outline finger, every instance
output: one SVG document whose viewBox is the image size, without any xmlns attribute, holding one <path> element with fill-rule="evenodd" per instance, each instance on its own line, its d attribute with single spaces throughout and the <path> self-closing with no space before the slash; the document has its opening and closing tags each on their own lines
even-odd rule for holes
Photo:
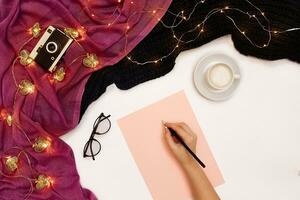
<svg viewBox="0 0 300 200">
<path fill-rule="evenodd" d="M 193 137 L 192 133 L 188 132 L 184 129 L 177 123 L 165 123 L 165 127 L 166 126 L 173 129 L 182 139 L 186 142 L 193 138 Z"/>
<path fill-rule="evenodd" d="M 193 132 L 189 126 L 184 122 L 179 122 L 178 125 L 182 127 L 182 128 L 188 132 Z"/>
<path fill-rule="evenodd" d="M 192 129 L 184 122 L 180 122 L 179 125 L 185 130 L 196 138 L 197 138 L 197 136 L 193 130 L 192 132 Z"/>
<path fill-rule="evenodd" d="M 175 145 L 177 145 L 174 141 L 173 137 L 171 136 L 171 132 L 167 129 L 169 128 L 163 128 L 165 129 L 164 136 L 169 147 L 173 150 L 174 150 L 178 147 Z"/>
<path fill-rule="evenodd" d="M 177 145 L 178 141 L 176 137 L 174 137 L 174 134 L 173 136 L 169 129 L 165 124 L 167 122 L 162 121 L 163 127 L 165 128 L 164 132 L 166 133 L 166 132 L 170 133 L 171 136 L 173 140 Z"/>
</svg>

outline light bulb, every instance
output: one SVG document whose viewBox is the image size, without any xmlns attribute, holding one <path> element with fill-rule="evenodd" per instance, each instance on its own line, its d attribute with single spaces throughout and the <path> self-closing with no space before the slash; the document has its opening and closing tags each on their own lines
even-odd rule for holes
<svg viewBox="0 0 300 200">
<path fill-rule="evenodd" d="M 33 94 L 35 90 L 35 87 L 33 83 L 28 80 L 22 80 L 19 84 L 18 86 L 20 94 L 24 95 L 25 96 L 29 94 Z"/>
<path fill-rule="evenodd" d="M 96 54 L 91 54 L 87 53 L 86 57 L 83 60 L 83 64 L 84 66 L 89 68 L 93 68 L 97 67 L 99 63 L 100 63 L 98 58 Z"/>
<path fill-rule="evenodd" d="M 53 182 L 51 177 L 41 174 L 42 175 L 39 175 L 37 179 L 35 181 L 35 188 L 38 190 L 42 190 L 46 188 L 49 188 L 52 184 Z"/>
<path fill-rule="evenodd" d="M 12 115 L 7 115 L 6 120 L 6 124 L 7 122 L 8 126 L 12 126 L 13 120 L 13 119 Z"/>
<path fill-rule="evenodd" d="M 18 166 L 18 161 L 19 161 L 18 157 L 14 156 L 13 157 L 9 156 L 8 156 L 5 163 L 6 167 L 9 172 L 13 172 L 17 170 Z"/>
<path fill-rule="evenodd" d="M 35 23 L 33 27 L 31 27 L 30 31 L 33 37 L 35 38 L 39 37 L 41 31 L 40 24 L 39 23 Z"/>
<path fill-rule="evenodd" d="M 62 67 L 60 67 L 60 68 L 56 70 L 53 74 L 53 79 L 59 82 L 62 82 L 64 80 L 65 76 L 66 72 L 65 74 L 65 69 Z"/>
<path fill-rule="evenodd" d="M 8 126 L 12 126 L 13 120 L 12 114 L 11 116 L 6 109 L 1 109 L 0 115 L 2 120 L 5 121 L 6 121 L 6 122 Z"/>
<path fill-rule="evenodd" d="M 71 28 L 65 28 L 64 31 L 67 35 L 74 39 L 78 38 L 80 35 L 79 31 L 77 29 Z"/>
<path fill-rule="evenodd" d="M 33 145 L 32 144 L 32 148 L 33 148 L 35 152 L 39 153 L 43 152 L 51 145 L 51 141 L 49 139 L 39 136 L 41 137 L 36 138 L 36 139 Z"/>
<path fill-rule="evenodd" d="M 24 49 L 25 50 L 21 50 L 19 54 L 20 61 L 20 65 L 21 64 L 24 66 L 26 66 L 32 63 L 33 61 L 33 59 L 29 57 L 29 53 L 28 51 Z"/>
</svg>

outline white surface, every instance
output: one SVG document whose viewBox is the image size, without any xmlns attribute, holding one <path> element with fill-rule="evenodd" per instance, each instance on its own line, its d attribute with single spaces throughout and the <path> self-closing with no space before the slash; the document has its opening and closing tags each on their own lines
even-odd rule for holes
<svg viewBox="0 0 300 200">
<path fill-rule="evenodd" d="M 73 148 L 82 185 L 90 189 L 102 200 L 151 200 L 151 196 L 142 178 L 128 149 L 121 132 L 116 122 L 117 119 L 178 91 L 184 89 L 191 103 L 210 146 L 225 178 L 226 182 L 223 186 L 218 187 L 217 191 L 223 200 L 300 200 L 300 179 L 298 175 L 300 167 L 300 65 L 286 60 L 271 62 L 241 55 L 235 50 L 229 36 L 214 41 L 197 49 L 182 53 L 178 58 L 176 66 L 172 72 L 161 78 L 147 82 L 127 91 L 120 91 L 114 86 L 110 86 L 105 94 L 96 102 L 91 105 L 77 128 L 62 138 Z M 192 78 L 194 68 L 198 60 L 211 53 L 224 53 L 235 58 L 241 68 L 242 80 L 239 87 L 233 97 L 227 101 L 216 103 L 206 100 L 198 94 L 194 87 Z M 107 135 L 97 137 L 103 146 L 102 153 L 94 160 L 82 158 L 82 149 L 91 132 L 93 122 L 101 112 L 112 115 L 112 129 Z"/>
</svg>

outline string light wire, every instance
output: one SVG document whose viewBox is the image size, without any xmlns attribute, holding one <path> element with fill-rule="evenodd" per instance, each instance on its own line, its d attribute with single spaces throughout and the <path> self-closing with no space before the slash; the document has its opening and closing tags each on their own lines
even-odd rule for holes
<svg viewBox="0 0 300 200">
<path fill-rule="evenodd" d="M 139 12 L 133 12 L 127 19 L 124 29 L 125 42 L 124 45 L 124 51 L 127 56 L 127 59 L 133 63 L 138 65 L 155 64 L 169 57 L 182 45 L 194 42 L 205 32 L 205 23 L 212 17 L 217 14 L 223 14 L 227 19 L 231 21 L 233 25 L 240 33 L 244 37 L 255 47 L 260 48 L 264 48 L 268 47 L 272 39 L 272 34 L 280 34 L 295 31 L 299 31 L 300 27 L 295 27 L 287 29 L 271 29 L 270 20 L 267 18 L 265 13 L 258 7 L 249 0 L 243 0 L 258 12 L 257 15 L 249 14 L 248 12 L 236 7 L 231 7 L 228 5 L 221 8 L 214 8 L 207 13 L 203 20 L 198 23 L 192 28 L 179 35 L 178 36 L 175 29 L 180 26 L 184 22 L 188 22 L 196 11 L 198 7 L 206 2 L 205 0 L 201 0 L 196 2 L 191 12 L 186 15 L 184 10 L 177 13 L 162 8 L 158 8 L 151 10 L 143 10 Z M 134 59 L 130 56 L 127 48 L 128 44 L 128 33 L 131 28 L 130 23 L 132 18 L 137 15 L 144 14 L 142 13 L 147 13 L 159 22 L 165 29 L 170 29 L 174 39 L 176 41 L 173 50 L 158 58 L 141 62 Z M 268 40 L 263 44 L 256 44 L 246 32 L 239 27 L 237 23 L 228 13 L 228 11 L 233 11 L 249 16 L 249 19 L 255 19 L 260 28 L 268 34 Z M 13 103 L 13 109 L 15 109 L 15 105 L 18 93 L 20 89 L 15 74 L 15 66 L 17 61 L 21 59 L 20 55 L 18 55 L 21 50 L 36 37 L 31 37 L 23 43 L 19 49 L 19 51 L 11 66 L 12 74 L 14 82 L 17 87 Z M 12 176 L 7 175 L 0 170 L 0 175 L 1 175 L 7 178 L 21 178 L 27 180 L 30 184 L 29 190 L 24 198 L 27 200 L 33 192 L 34 190 L 33 182 L 37 180 L 20 174 Z M 122 14 L 121 11 L 116 15 L 123 0 L 116 0 L 117 5 L 111 16 L 112 20 L 106 25 L 109 27 L 116 23 Z M 73 38 L 76 44 L 85 52 L 87 52 L 81 43 L 86 38 L 86 30 L 82 26 L 76 30 L 80 33 L 80 38 Z M 174 20 L 170 25 L 166 23 L 157 16 L 158 11 L 162 11 L 174 16 Z M 20 151 L 17 156 L 18 158 L 22 155 L 26 156 L 27 163 L 30 167 L 32 172 L 33 172 L 32 164 L 28 155 L 24 149 L 17 147 L 12 147 L 15 149 L 19 149 Z M 13 124 L 23 133 L 31 146 L 34 145 L 21 125 L 13 120 Z M 85 7 L 93 20 L 101 19 L 87 6 Z M 196 31 L 198 31 L 194 38 L 188 40 L 184 40 L 185 36 Z M 68 66 L 73 64 L 86 55 L 79 55 L 79 56 L 72 60 Z M 54 189 L 53 182 L 50 183 L 52 191 L 63 199 L 65 199 Z M 134 5 L 133 0 L 129 4 Z M 26 71 L 31 69 L 29 68 L 25 67 Z M 260 19 L 261 17 L 265 22 L 265 23 Z M 16 117 L 15 112 L 13 117 Z M 45 29 L 39 29 L 43 31 Z"/>
<path fill-rule="evenodd" d="M 206 23 L 210 18 L 219 13 L 224 14 L 225 17 L 231 21 L 234 27 L 238 30 L 241 35 L 249 41 L 252 46 L 259 48 L 265 48 L 269 46 L 272 39 L 272 33 L 277 34 L 300 30 L 300 27 L 291 28 L 283 30 L 272 30 L 269 19 L 267 18 L 265 13 L 258 7 L 248 0 L 243 0 L 247 3 L 257 11 L 259 16 L 263 18 L 267 25 L 265 25 L 256 15 L 252 15 L 247 12 L 239 8 L 235 7 L 226 6 L 221 8 L 215 8 L 208 12 L 204 19 L 200 22 L 193 28 L 184 32 L 181 36 L 177 36 L 174 29 L 178 27 L 181 23 L 185 21 L 189 21 L 197 9 L 198 5 L 205 3 L 205 0 L 196 2 L 191 12 L 186 17 L 183 15 L 184 11 L 181 11 L 176 14 L 172 12 L 167 10 L 166 12 L 170 14 L 175 16 L 174 20 L 172 25 L 166 25 L 162 20 L 158 18 L 159 21 L 162 26 L 167 29 L 171 29 L 174 39 L 177 40 L 172 50 L 168 53 L 164 55 L 157 59 L 149 60 L 142 62 L 134 59 L 129 54 L 127 57 L 128 60 L 137 65 L 155 64 L 167 58 L 173 54 L 179 46 L 190 43 L 195 41 L 205 32 L 204 28 Z M 258 44 L 253 41 L 247 33 L 238 26 L 236 21 L 232 17 L 228 15 L 228 11 L 235 11 L 241 14 L 249 16 L 249 18 L 254 18 L 262 30 L 267 33 L 268 37 L 267 41 L 262 44 Z M 200 27 L 200 30 L 196 36 L 192 39 L 185 41 L 183 39 L 187 34 L 192 33 L 198 30 Z M 128 54 L 126 46 L 124 47 L 126 54 Z M 182 19 L 177 23 L 179 16 Z M 151 10 L 146 12 L 151 13 Z"/>
</svg>

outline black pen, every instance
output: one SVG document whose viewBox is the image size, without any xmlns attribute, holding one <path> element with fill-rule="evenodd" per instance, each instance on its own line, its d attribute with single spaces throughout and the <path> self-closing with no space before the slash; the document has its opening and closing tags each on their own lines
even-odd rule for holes
<svg viewBox="0 0 300 200">
<path fill-rule="evenodd" d="M 176 131 L 171 128 L 167 127 L 165 128 L 168 128 L 172 136 L 174 136 L 185 148 L 192 156 L 204 169 L 206 166 L 194 153 L 185 143 L 182 139 L 176 132 Z"/>
</svg>

